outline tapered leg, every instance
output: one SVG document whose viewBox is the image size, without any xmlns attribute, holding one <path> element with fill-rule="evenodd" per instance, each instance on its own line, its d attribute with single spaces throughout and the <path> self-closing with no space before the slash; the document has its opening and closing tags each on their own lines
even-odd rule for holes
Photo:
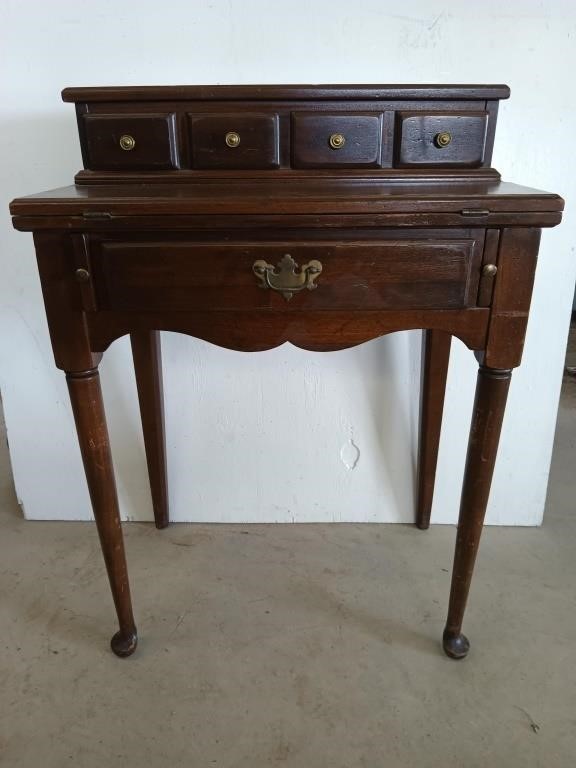
<svg viewBox="0 0 576 768">
<path fill-rule="evenodd" d="M 165 528 L 169 522 L 165 437 L 160 334 L 157 330 L 131 333 L 131 341 L 138 393 L 153 506 L 156 527 L 160 529 Z"/>
<path fill-rule="evenodd" d="M 128 577 L 112 461 L 98 371 L 94 369 L 81 373 L 67 373 L 67 380 L 90 496 L 120 627 L 111 640 L 111 648 L 117 656 L 125 657 L 133 653 L 137 645 L 137 634 L 132 611 Z"/>
<path fill-rule="evenodd" d="M 447 655 L 456 659 L 466 657 L 470 643 L 461 631 L 471 580 L 485 515 L 511 376 L 511 370 L 493 369 L 481 366 L 479 370 L 463 485 L 456 543 L 448 616 L 443 638 L 443 646 Z"/>
<path fill-rule="evenodd" d="M 416 522 L 418 528 L 425 529 L 429 528 L 434 488 L 443 411 L 451 342 L 451 335 L 442 331 L 428 330 L 423 333 L 421 389 L 419 455 L 418 466 L 418 488 Z"/>
</svg>

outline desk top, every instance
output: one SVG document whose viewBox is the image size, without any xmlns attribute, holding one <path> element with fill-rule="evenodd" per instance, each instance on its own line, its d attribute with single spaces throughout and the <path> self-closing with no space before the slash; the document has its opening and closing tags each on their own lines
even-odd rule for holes
<svg viewBox="0 0 576 768">
<path fill-rule="evenodd" d="M 427 225 L 446 224 L 463 226 L 517 223 L 551 227 L 560 221 L 564 201 L 558 195 L 501 181 L 471 181 L 456 183 L 407 182 L 332 178 L 323 180 L 285 179 L 282 183 L 259 180 L 203 180 L 184 184 L 96 185 L 72 185 L 16 199 L 10 206 L 16 228 L 26 230 L 40 228 L 71 227 L 79 217 L 83 228 L 105 224 L 110 227 L 126 218 L 145 217 L 149 224 L 156 217 L 209 216 L 211 220 L 221 215 L 256 216 L 263 219 L 273 216 L 338 216 L 343 223 L 345 215 L 408 216 L 406 223 Z"/>
</svg>

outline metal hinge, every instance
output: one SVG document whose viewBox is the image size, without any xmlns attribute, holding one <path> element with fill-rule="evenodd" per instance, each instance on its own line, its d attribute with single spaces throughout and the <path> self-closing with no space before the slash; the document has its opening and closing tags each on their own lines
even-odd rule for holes
<svg viewBox="0 0 576 768">
<path fill-rule="evenodd" d="M 83 212 L 82 214 L 83 218 L 88 219 L 110 219 L 114 216 L 109 212 L 97 211 L 92 212 Z"/>
<path fill-rule="evenodd" d="M 464 209 L 460 211 L 462 216 L 478 217 L 482 217 L 490 215 L 490 210 L 484 209 Z"/>
</svg>

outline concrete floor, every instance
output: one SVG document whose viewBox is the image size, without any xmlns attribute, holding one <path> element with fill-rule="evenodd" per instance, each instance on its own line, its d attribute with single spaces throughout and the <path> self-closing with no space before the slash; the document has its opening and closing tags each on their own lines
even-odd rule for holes
<svg viewBox="0 0 576 768">
<path fill-rule="evenodd" d="M 129 660 L 117 660 L 107 648 L 116 625 L 94 527 L 85 523 L 26 523 L 21 519 L 8 472 L 3 439 L 0 460 L 0 542 L 2 654 L 0 664 L 0 765 L 15 768 L 78 766 L 84 768 L 148 766 L 246 768 L 281 765 L 303 768 L 501 768 L 570 768 L 576 764 L 576 607 L 575 508 L 576 379 L 565 379 L 546 517 L 543 529 L 486 529 L 465 627 L 473 645 L 469 658 L 462 662 L 448 661 L 438 648 L 447 605 L 454 527 L 435 527 L 425 533 L 406 526 L 345 525 L 243 526 L 179 525 L 160 533 L 145 523 L 125 526 L 133 593 L 141 639 L 139 652 Z"/>
</svg>

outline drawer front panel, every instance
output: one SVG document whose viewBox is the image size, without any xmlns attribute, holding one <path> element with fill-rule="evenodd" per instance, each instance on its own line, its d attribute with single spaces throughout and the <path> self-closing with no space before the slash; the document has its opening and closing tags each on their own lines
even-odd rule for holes
<svg viewBox="0 0 576 768">
<path fill-rule="evenodd" d="M 82 117 L 88 168 L 95 170 L 173 170 L 179 168 L 175 126 L 175 116 L 172 112 L 165 114 L 131 115 L 86 115 Z"/>
<path fill-rule="evenodd" d="M 192 162 L 193 168 L 204 169 L 273 169 L 279 166 L 278 116 L 274 114 L 233 113 L 231 114 L 220 114 L 188 115 L 191 134 Z"/>
<path fill-rule="evenodd" d="M 352 167 L 377 167 L 381 166 L 382 113 L 367 114 L 352 113 L 342 114 L 310 113 L 292 113 L 292 165 L 297 168 L 325 168 L 345 166 Z"/>
<path fill-rule="evenodd" d="M 90 259 L 97 306 L 100 310 L 136 311 L 169 311 L 255 309 L 279 309 L 291 312 L 302 310 L 325 310 L 445 308 L 462 308 L 475 305 L 481 261 L 482 237 L 476 239 L 418 240 L 402 239 L 364 243 L 356 242 L 324 242 L 310 243 L 280 242 L 233 244 L 195 243 L 177 241 L 159 242 L 97 242 L 92 245 Z"/>
<path fill-rule="evenodd" d="M 405 113 L 399 114 L 399 147 L 397 155 L 397 166 L 472 167 L 480 166 L 484 159 L 488 115 L 484 112 L 479 112 L 456 114 L 437 114 Z"/>
</svg>

